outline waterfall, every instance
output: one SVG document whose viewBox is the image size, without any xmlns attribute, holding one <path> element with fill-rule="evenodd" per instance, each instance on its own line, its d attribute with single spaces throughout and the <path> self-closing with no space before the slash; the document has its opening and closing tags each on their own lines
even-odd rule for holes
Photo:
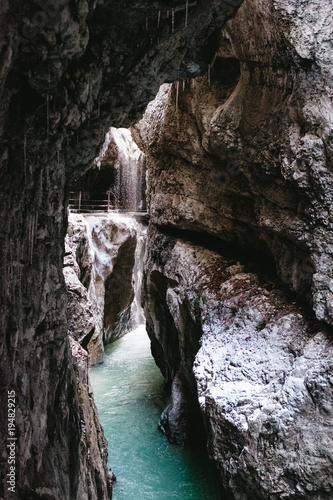
<svg viewBox="0 0 333 500">
<path fill-rule="evenodd" d="M 142 183 L 144 171 L 145 157 L 132 138 L 131 133 L 128 129 L 118 129 L 112 128 L 112 136 L 118 149 L 118 160 L 116 165 L 119 170 L 117 177 L 117 183 L 116 190 L 118 194 L 120 202 L 120 208 L 135 212 L 143 209 L 142 190 Z"/>
<path fill-rule="evenodd" d="M 107 157 L 109 150 L 116 150 L 117 158 L 114 160 L 115 180 L 114 185 L 108 186 L 110 195 L 111 208 L 128 212 L 136 212 L 145 210 L 144 192 L 145 180 L 145 155 L 133 140 L 130 130 L 122 128 L 119 129 L 111 127 L 106 135 L 104 144 L 99 155 L 95 160 L 97 167 L 100 168 L 105 157 Z"/>
</svg>

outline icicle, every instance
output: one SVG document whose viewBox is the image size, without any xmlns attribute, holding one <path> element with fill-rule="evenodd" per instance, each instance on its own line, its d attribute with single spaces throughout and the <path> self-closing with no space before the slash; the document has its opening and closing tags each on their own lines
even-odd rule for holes
<svg viewBox="0 0 333 500">
<path fill-rule="evenodd" d="M 149 29 L 149 26 L 148 17 L 146 17 L 146 31 L 150 30 Z"/>
<path fill-rule="evenodd" d="M 38 243 L 37 242 L 38 230 L 37 232 L 38 226 L 38 212 L 35 217 L 34 234 L 34 244 Z"/>
<path fill-rule="evenodd" d="M 189 6 L 189 2 L 190 1 L 186 0 L 186 6 L 185 21 L 185 28 L 189 27 L 188 26 L 188 14 Z"/>
<path fill-rule="evenodd" d="M 210 87 L 211 83 L 211 66 L 212 65 L 208 64 L 208 84 Z"/>
<path fill-rule="evenodd" d="M 183 82 L 183 92 L 185 90 L 186 82 L 184 78 L 182 84 Z"/>
<path fill-rule="evenodd" d="M 158 29 L 160 26 L 161 14 L 161 10 L 158 11 L 157 27 Z"/>
<path fill-rule="evenodd" d="M 178 110 L 179 100 L 179 81 L 176 81 L 176 111 Z"/>
<path fill-rule="evenodd" d="M 175 29 L 175 10 L 173 7 L 172 12 L 172 33 L 174 33 Z"/>
<path fill-rule="evenodd" d="M 29 247 L 29 264 L 32 264 L 33 260 L 34 241 L 35 235 L 35 230 L 34 226 L 35 222 L 35 218 L 34 216 L 30 224 L 29 233 L 28 243 Z"/>
</svg>

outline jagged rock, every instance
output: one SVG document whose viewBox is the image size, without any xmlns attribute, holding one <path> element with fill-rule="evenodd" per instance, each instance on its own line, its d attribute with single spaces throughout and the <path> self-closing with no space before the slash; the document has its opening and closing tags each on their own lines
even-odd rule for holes
<svg viewBox="0 0 333 500">
<path fill-rule="evenodd" d="M 76 392 L 75 397 L 77 401 L 78 412 L 75 422 L 76 428 L 71 430 L 73 441 L 77 440 L 80 453 L 79 461 L 80 469 L 75 472 L 75 482 L 77 485 L 77 497 L 83 500 L 93 498 L 105 498 L 112 497 L 112 483 L 115 479 L 115 475 L 109 473 L 106 466 L 108 457 L 107 444 L 104 434 L 98 419 L 98 414 L 94 401 L 93 394 L 88 377 L 87 369 L 89 361 L 87 351 L 82 348 L 80 344 L 70 337 L 69 338 L 72 355 L 73 373 L 75 380 L 75 384 Z M 95 463 L 91 463 L 91 457 L 95 457 Z M 88 491 L 86 487 L 86 480 L 88 485 Z M 105 470 L 104 475 L 101 471 Z"/>
<path fill-rule="evenodd" d="M 219 466 L 224 487 L 238 500 L 308 499 L 327 500 L 333 497 L 332 438 L 333 387 L 331 377 L 333 352 L 331 331 L 309 317 L 304 310 L 271 274 L 258 273 L 261 262 L 241 264 L 233 258 L 228 258 L 197 245 L 151 230 L 144 290 L 148 332 L 151 338 L 154 356 L 171 386 L 172 396 L 171 403 L 162 416 L 162 426 L 176 442 L 184 442 L 190 434 L 199 435 L 198 427 L 189 429 L 189 424 L 198 419 L 196 404 L 198 400 L 205 423 L 209 455 Z"/>
<path fill-rule="evenodd" d="M 134 296 L 132 277 L 135 260 L 135 253 L 137 240 L 136 223 L 128 218 L 114 214 L 94 216 L 84 216 L 70 213 L 68 231 L 65 242 L 68 251 L 65 253 L 64 272 L 68 296 L 68 308 L 67 306 L 69 334 L 88 350 L 91 365 L 103 361 L 104 345 L 123 335 L 130 328 L 131 320 L 131 306 Z"/>
<path fill-rule="evenodd" d="M 274 257 L 278 273 L 285 283 L 311 303 L 318 318 L 331 323 L 332 281 L 332 225 L 331 214 L 333 180 L 332 173 L 333 144 L 332 113 L 332 7 L 329 1 L 308 0 L 303 2 L 274 0 L 268 4 L 260 0 L 245 0 L 233 19 L 229 21 L 220 36 L 210 75 L 179 85 L 177 110 L 175 84 L 162 86 L 156 99 L 148 106 L 136 137 L 146 154 L 148 167 L 148 198 L 152 222 L 161 225 L 171 225 L 214 235 L 248 251 L 260 252 Z"/>
</svg>

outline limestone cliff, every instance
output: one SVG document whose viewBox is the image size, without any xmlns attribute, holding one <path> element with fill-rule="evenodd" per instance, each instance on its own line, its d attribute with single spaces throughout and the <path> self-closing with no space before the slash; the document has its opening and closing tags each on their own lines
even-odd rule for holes
<svg viewBox="0 0 333 500">
<path fill-rule="evenodd" d="M 221 469 L 222 481 L 236 499 L 248 500 L 299 499 L 330 499 L 333 495 L 331 480 L 332 473 L 331 438 L 333 428 L 331 367 L 332 281 L 332 229 L 331 210 L 333 181 L 332 172 L 332 7 L 329 1 L 244 0 L 237 13 L 216 36 L 217 48 L 205 75 L 190 81 L 180 77 L 178 83 L 163 85 L 135 131 L 136 138 L 147 157 L 147 193 L 151 224 L 144 297 L 148 329 L 152 342 L 152 350 L 171 390 L 170 404 L 162 416 L 161 426 L 174 441 L 185 443 L 201 426 L 198 402 L 205 423 L 209 453 Z"/>
<path fill-rule="evenodd" d="M 163 85 L 156 99 L 148 107 L 140 125 L 141 145 L 148 154 L 148 192 L 152 222 L 213 234 L 247 252 L 254 251 L 274 258 L 278 273 L 284 282 L 312 304 L 317 317 L 331 323 L 332 237 L 331 207 L 333 182 L 332 171 L 333 138 L 332 121 L 332 7 L 330 2 L 309 0 L 303 2 L 246 0 L 236 15 L 219 34 L 219 47 L 211 62 L 210 73 L 192 82 L 185 80 L 178 85 Z"/>
<path fill-rule="evenodd" d="M 96 216 L 91 215 L 86 216 L 70 214 L 68 230 L 65 242 L 66 248 L 64 267 L 64 273 L 68 296 L 68 320 L 69 334 L 88 350 L 90 365 L 103 361 L 104 345 L 118 338 L 130 329 L 133 321 L 131 312 L 131 308 L 134 297 L 134 289 L 133 272 L 137 242 L 137 224 L 135 220 L 116 214 L 104 214 Z"/>
<path fill-rule="evenodd" d="M 180 444 L 192 443 L 204 435 L 199 409 L 204 420 L 209 455 L 219 466 L 223 487 L 237 499 L 255 500 L 269 500 L 277 498 L 329 500 L 333 496 L 332 475 L 332 422 L 333 400 L 332 369 L 332 335 L 330 329 L 312 319 L 268 269 L 262 270 L 262 262 L 248 261 L 243 265 L 231 255 L 226 256 L 185 240 L 162 234 L 151 228 L 144 294 L 148 332 L 152 341 L 152 352 L 171 389 L 171 400 L 161 419 L 161 426 L 171 440 Z"/>
</svg>

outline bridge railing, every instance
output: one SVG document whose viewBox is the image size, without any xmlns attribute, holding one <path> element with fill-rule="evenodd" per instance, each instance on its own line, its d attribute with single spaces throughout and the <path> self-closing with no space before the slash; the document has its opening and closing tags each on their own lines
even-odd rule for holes
<svg viewBox="0 0 333 500">
<path fill-rule="evenodd" d="M 92 200 L 85 200 L 82 196 L 82 192 L 71 192 L 69 202 L 69 211 L 72 213 L 104 213 L 111 212 L 126 213 L 130 213 L 147 214 L 146 210 L 140 210 L 140 209 L 133 211 L 121 208 L 117 208 L 115 201 L 112 198 L 112 192 L 101 193 L 100 198 Z M 96 195 L 99 197 L 99 194 Z"/>
</svg>

